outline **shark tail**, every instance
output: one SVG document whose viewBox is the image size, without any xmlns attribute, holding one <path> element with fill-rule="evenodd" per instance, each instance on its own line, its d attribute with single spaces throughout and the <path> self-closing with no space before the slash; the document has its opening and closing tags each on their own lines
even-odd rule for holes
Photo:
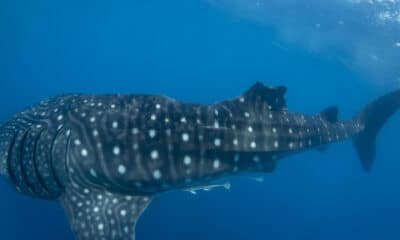
<svg viewBox="0 0 400 240">
<path fill-rule="evenodd" d="M 364 126 L 364 130 L 359 133 L 353 137 L 353 143 L 355 147 L 359 157 L 361 161 L 362 166 L 366 172 L 371 172 L 376 155 L 376 138 L 380 130 L 387 121 L 400 107 L 400 90 L 397 90 L 381 97 L 372 102 L 365 107 L 356 117 L 356 121 L 357 121 Z"/>
</svg>

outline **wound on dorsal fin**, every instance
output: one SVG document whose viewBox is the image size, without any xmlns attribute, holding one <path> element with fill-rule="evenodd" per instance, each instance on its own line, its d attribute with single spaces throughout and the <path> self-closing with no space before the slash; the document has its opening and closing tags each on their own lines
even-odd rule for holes
<svg viewBox="0 0 400 240">
<path fill-rule="evenodd" d="M 264 85 L 260 82 L 255 83 L 250 89 L 243 94 L 245 101 L 253 105 L 257 105 L 266 106 L 272 110 L 281 110 L 286 108 L 286 104 L 285 95 L 287 88 L 283 86 L 273 87 Z"/>
<path fill-rule="evenodd" d="M 336 106 L 332 106 L 323 110 L 320 114 L 323 119 L 331 123 L 336 123 L 338 120 L 338 113 L 339 111 L 337 107 Z"/>
</svg>

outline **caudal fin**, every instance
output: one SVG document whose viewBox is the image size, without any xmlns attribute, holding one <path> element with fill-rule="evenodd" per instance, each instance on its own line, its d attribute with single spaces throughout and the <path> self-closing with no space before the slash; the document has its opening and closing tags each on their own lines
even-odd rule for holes
<svg viewBox="0 0 400 240">
<path fill-rule="evenodd" d="M 383 126 L 386 122 L 400 107 L 400 90 L 397 90 L 379 98 L 369 104 L 357 115 L 356 119 L 365 127 L 363 131 L 358 134 L 353 138 L 353 142 L 360 159 L 363 167 L 365 171 L 371 171 L 375 159 L 376 151 L 376 137 L 378 133 Z"/>
</svg>

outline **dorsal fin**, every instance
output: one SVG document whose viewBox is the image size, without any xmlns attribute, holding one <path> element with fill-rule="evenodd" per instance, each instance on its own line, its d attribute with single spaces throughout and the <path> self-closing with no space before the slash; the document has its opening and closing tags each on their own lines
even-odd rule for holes
<svg viewBox="0 0 400 240">
<path fill-rule="evenodd" d="M 247 103 L 254 105 L 259 105 L 268 106 L 269 109 L 274 110 L 281 110 L 286 108 L 286 104 L 285 95 L 287 88 L 283 86 L 273 87 L 267 86 L 260 82 L 256 82 L 250 89 L 245 92 L 242 96 Z"/>
<path fill-rule="evenodd" d="M 331 123 L 336 123 L 338 120 L 338 113 L 339 111 L 337 107 L 336 106 L 332 106 L 323 110 L 320 114 L 323 119 Z"/>
</svg>

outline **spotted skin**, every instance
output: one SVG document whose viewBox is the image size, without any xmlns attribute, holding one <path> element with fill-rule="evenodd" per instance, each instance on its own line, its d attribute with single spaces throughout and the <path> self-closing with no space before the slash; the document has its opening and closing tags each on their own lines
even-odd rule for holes
<svg viewBox="0 0 400 240">
<path fill-rule="evenodd" d="M 78 239 L 99 239 L 103 240 L 116 239 L 133 239 L 135 232 L 135 228 L 140 215 L 150 203 L 151 199 L 148 197 L 140 197 L 113 193 L 103 190 L 82 188 L 78 185 L 71 185 L 62 196 L 60 200 L 65 209 L 67 215 L 73 230 Z"/>
<path fill-rule="evenodd" d="M 77 239 L 105 239 L 126 240 L 135 238 L 135 226 L 140 216 L 155 195 L 168 191 L 208 185 L 219 178 L 232 176 L 245 172 L 273 172 L 279 159 L 291 154 L 346 139 L 364 130 L 365 126 L 359 117 L 349 121 L 337 121 L 329 112 L 313 115 L 292 113 L 287 110 L 284 96 L 286 87 L 271 87 L 258 83 L 240 97 L 208 105 L 184 103 L 167 97 L 151 95 L 66 95 L 46 100 L 18 114 L 0 129 L 0 173 L 8 178 L 20 192 L 41 198 L 59 200 L 64 208 Z"/>
</svg>

